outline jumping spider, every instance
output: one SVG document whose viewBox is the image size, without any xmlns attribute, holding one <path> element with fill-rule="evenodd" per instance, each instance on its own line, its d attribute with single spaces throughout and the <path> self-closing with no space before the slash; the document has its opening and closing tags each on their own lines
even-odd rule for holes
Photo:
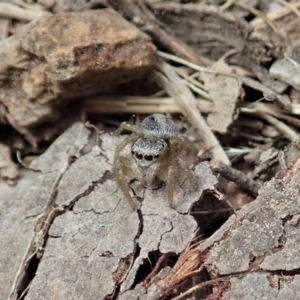
<svg viewBox="0 0 300 300">
<path fill-rule="evenodd" d="M 187 162 L 192 158 L 193 164 L 197 154 L 197 151 L 193 144 L 184 136 L 179 136 L 177 128 L 175 124 L 172 120 L 161 114 L 154 114 L 144 119 L 139 126 L 122 123 L 115 134 L 120 134 L 123 129 L 132 132 L 117 148 L 115 154 L 114 165 L 117 182 L 133 209 L 137 208 L 130 194 L 129 180 L 136 179 L 146 188 L 155 189 L 160 187 L 164 181 L 166 184 L 169 204 L 172 208 L 173 202 L 173 197 L 175 186 L 175 178 L 179 170 L 183 170 L 189 179 L 194 178 Z M 121 155 L 121 151 L 130 143 L 132 143 L 131 150 L 132 160 Z M 181 157 L 184 152 L 186 157 Z"/>
</svg>

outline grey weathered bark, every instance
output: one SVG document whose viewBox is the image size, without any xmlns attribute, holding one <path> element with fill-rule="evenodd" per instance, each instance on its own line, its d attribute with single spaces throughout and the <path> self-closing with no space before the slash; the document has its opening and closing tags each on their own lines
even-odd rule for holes
<svg viewBox="0 0 300 300">
<path fill-rule="evenodd" d="M 23 291 L 26 299 L 53 299 L 54 295 L 59 299 L 109 299 L 113 296 L 119 299 L 158 299 L 164 295 L 163 278 L 173 273 L 169 266 L 163 267 L 155 279 L 145 285 L 139 275 L 146 261 L 151 262 L 151 255 L 157 251 L 163 254 L 180 253 L 185 250 L 194 235 L 197 225 L 192 216 L 188 214 L 190 207 L 206 191 L 213 190 L 217 181 L 206 162 L 196 165 L 194 184 L 188 184 L 186 180 L 177 188 L 175 200 L 176 210 L 168 206 L 165 188 L 152 191 L 132 187 L 143 198 L 140 210 L 133 212 L 114 180 L 112 165 L 115 147 L 122 139 L 105 134 L 101 136 L 101 146 L 95 145 L 89 137 L 90 132 L 81 124 L 77 123 L 57 139 L 46 152 L 32 163 L 29 170 L 23 172 L 23 177 L 17 187 L 1 186 L 1 227 L 0 284 L 3 298 L 18 299 Z M 286 171 L 279 173 L 261 188 L 257 200 L 245 206 L 228 220 L 219 230 L 197 248 L 204 254 L 204 264 L 211 278 L 217 278 L 213 292 L 225 299 L 274 299 L 297 299 L 300 262 L 299 249 L 299 223 L 300 207 L 299 202 L 300 160 L 298 156 Z"/>
<path fill-rule="evenodd" d="M 262 187 L 256 200 L 245 206 L 228 220 L 216 233 L 199 246 L 199 251 L 208 251 L 208 255 L 204 264 L 213 278 L 221 276 L 228 279 L 228 286 L 223 292 L 223 299 L 298 299 L 299 292 L 297 287 L 299 283 L 300 253 L 299 225 L 300 215 L 300 189 L 299 185 L 300 175 L 300 157 L 298 156 L 290 165 L 287 170 L 278 172 L 276 176 Z"/>
<path fill-rule="evenodd" d="M 103 299 L 118 292 L 121 299 L 127 299 L 138 290 L 147 297 L 154 293 L 158 295 L 164 293 L 157 287 L 149 290 L 150 295 L 136 280 L 137 273 L 144 261 L 148 259 L 150 253 L 158 250 L 162 253 L 180 253 L 185 249 L 195 234 L 197 224 L 193 217 L 188 214 L 191 205 L 198 200 L 204 190 L 213 190 L 217 180 L 211 172 L 207 162 L 197 165 L 195 171 L 196 177 L 191 185 L 186 180 L 177 189 L 175 195 L 176 209 L 171 209 L 168 204 L 165 187 L 154 191 L 135 188 L 137 193 L 141 193 L 143 200 L 139 211 L 133 211 L 125 199 L 113 178 L 112 165 L 115 147 L 122 139 L 105 134 L 101 136 L 101 146 L 93 145 L 92 140 L 88 138 L 90 132 L 81 124 L 74 124 L 71 128 L 56 140 L 45 153 L 31 164 L 31 171 L 27 171 L 17 188 L 19 195 L 12 198 L 9 192 L 6 197 L 1 197 L 2 208 L 1 233 L 2 245 L 11 245 L 2 249 L 0 260 L 1 283 L 3 294 L 8 295 L 11 288 L 9 299 L 17 299 L 24 289 L 28 292 L 25 299 L 53 299 L 54 295 L 60 299 Z M 1 190 L 1 194 L 7 194 L 6 190 Z"/>
</svg>

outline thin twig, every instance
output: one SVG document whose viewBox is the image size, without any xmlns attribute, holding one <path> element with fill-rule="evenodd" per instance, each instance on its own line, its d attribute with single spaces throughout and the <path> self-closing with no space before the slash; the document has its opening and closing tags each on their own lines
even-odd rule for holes
<svg viewBox="0 0 300 300">
<path fill-rule="evenodd" d="M 258 16 L 262 18 L 269 26 L 273 31 L 277 33 L 277 34 L 282 36 L 282 33 L 274 22 L 267 17 L 267 15 L 266 15 L 260 11 L 252 7 L 247 5 L 240 2 L 236 2 L 233 4 L 237 5 L 237 6 L 249 11 L 256 16 Z"/>
<path fill-rule="evenodd" d="M 272 125 L 288 139 L 291 141 L 294 141 L 299 139 L 299 135 L 297 133 L 284 123 L 280 121 L 274 117 L 264 112 L 261 112 L 254 109 L 243 108 L 242 107 L 241 112 L 250 114 L 254 114 L 265 120 Z"/>
<path fill-rule="evenodd" d="M 298 1 L 294 3 L 290 3 L 290 7 L 283 7 L 282 8 L 272 12 L 266 14 L 267 19 L 274 21 L 282 18 L 288 15 L 292 12 L 291 9 L 291 7 L 294 7 L 296 9 L 300 8 L 300 1 Z M 262 18 L 258 17 L 258 18 L 253 19 L 250 23 L 251 26 L 255 27 L 260 25 L 264 23 L 266 21 Z"/>
<path fill-rule="evenodd" d="M 144 280 L 143 283 L 146 288 L 149 287 L 152 277 L 153 277 L 159 272 L 162 267 L 162 265 L 167 256 L 166 254 L 162 254 L 159 258 L 154 268 L 153 269 Z"/>
<path fill-rule="evenodd" d="M 43 11 L 24 9 L 15 5 L 8 3 L 0 3 L 0 17 L 4 18 L 8 18 L 15 19 L 21 21 L 27 22 L 37 18 L 47 13 Z"/>
<path fill-rule="evenodd" d="M 148 33 L 155 40 L 156 44 L 160 45 L 164 48 L 171 52 L 183 57 L 192 62 L 199 65 L 205 65 L 204 61 L 200 57 L 196 52 L 196 51 L 174 36 L 166 29 L 164 25 L 159 21 L 148 7 L 152 7 L 148 2 L 147 6 L 144 1 L 136 0 L 107 0 L 106 2 L 115 9 L 127 18 L 129 19 L 142 30 Z"/>
<path fill-rule="evenodd" d="M 258 193 L 258 191 L 262 185 L 257 182 L 252 180 L 245 175 L 245 174 L 238 170 L 234 169 L 220 161 L 216 160 L 212 160 L 210 164 L 212 168 L 215 172 L 220 173 L 221 176 L 230 181 L 233 181 L 243 189 L 248 192 L 255 197 L 257 197 Z"/>
<path fill-rule="evenodd" d="M 224 11 L 228 9 L 234 4 L 236 0 L 228 0 L 219 8 Z"/>
<path fill-rule="evenodd" d="M 278 103 L 282 108 L 284 110 L 288 112 L 291 112 L 292 108 L 291 107 L 291 101 L 288 96 L 281 95 L 275 92 L 271 89 L 267 87 L 258 81 L 248 77 L 244 76 L 242 79 L 243 84 L 252 88 L 256 90 L 260 91 L 265 94 L 274 95 Z"/>
<path fill-rule="evenodd" d="M 234 77 L 238 77 L 237 75 L 230 73 L 222 72 L 211 69 L 210 68 L 202 67 L 196 64 L 190 62 L 177 56 L 167 53 L 161 51 L 157 51 L 158 56 L 159 56 L 167 60 L 170 60 L 181 64 L 189 67 L 193 69 L 201 72 L 205 72 L 215 74 L 221 74 L 227 76 Z"/>
<path fill-rule="evenodd" d="M 199 72 L 195 72 L 194 74 L 190 75 L 186 73 L 186 72 L 179 68 L 173 67 L 173 69 L 176 73 L 189 82 L 193 84 L 198 87 L 204 91 L 204 86 L 196 79 L 195 78 L 199 77 Z"/>
<path fill-rule="evenodd" d="M 40 11 L 44 11 L 43 6 L 40 6 L 42 5 L 36 3 L 32 4 L 27 3 L 22 0 L 10 0 L 11 3 L 24 8 L 29 10 Z M 34 1 L 37 2 L 39 1 Z"/>
<path fill-rule="evenodd" d="M 197 291 L 204 288 L 205 287 L 215 285 L 218 283 L 223 282 L 229 280 L 226 278 L 216 278 L 196 285 L 187 291 L 178 296 L 174 298 L 171 299 L 175 300 L 179 300 L 184 299 L 188 296 Z"/>
<path fill-rule="evenodd" d="M 300 13 L 298 9 L 298 8 L 291 4 L 283 0 L 274 0 L 284 6 L 289 8 L 292 11 L 298 16 L 299 19 L 300 17 Z"/>
<path fill-rule="evenodd" d="M 123 97 L 96 97 L 89 99 L 83 100 L 82 113 L 85 114 L 122 114 L 126 113 L 131 114 L 142 114 L 165 113 L 180 113 L 181 109 L 172 98 L 168 97 L 134 97 L 127 96 Z M 197 98 L 196 104 L 201 113 L 208 114 L 214 111 L 213 103 L 203 99 Z"/>
<path fill-rule="evenodd" d="M 274 117 L 270 115 L 263 113 L 259 113 L 258 111 L 258 115 L 261 116 L 261 117 L 272 125 L 287 138 L 291 141 L 295 141 L 299 139 L 299 135 L 297 133 L 284 123 L 280 121 Z"/>
<path fill-rule="evenodd" d="M 198 87 L 184 79 L 183 80 L 185 83 L 189 88 L 200 96 L 201 96 L 207 99 L 212 101 L 209 96 L 208 93 L 204 92 L 203 90 L 198 88 Z"/>
<path fill-rule="evenodd" d="M 281 110 L 276 107 L 277 106 L 268 105 L 264 103 L 255 103 L 251 108 L 255 109 L 257 111 L 262 113 L 266 113 L 275 117 L 279 119 L 282 119 L 286 121 L 290 124 L 295 126 L 300 127 L 300 122 L 299 118 L 296 118 L 292 116 L 285 114 L 281 113 Z"/>
<path fill-rule="evenodd" d="M 210 129 L 197 108 L 197 101 L 192 93 L 182 80 L 173 70 L 171 66 L 164 62 L 158 61 L 157 67 L 160 72 L 153 70 L 154 78 L 159 85 L 163 87 L 170 96 L 172 96 L 175 101 L 181 109 L 183 114 L 187 117 L 189 122 L 194 126 L 198 134 L 205 144 L 212 147 L 212 153 L 213 157 L 218 159 L 226 164 L 230 165 L 230 161 L 227 156 L 217 139 Z"/>
</svg>

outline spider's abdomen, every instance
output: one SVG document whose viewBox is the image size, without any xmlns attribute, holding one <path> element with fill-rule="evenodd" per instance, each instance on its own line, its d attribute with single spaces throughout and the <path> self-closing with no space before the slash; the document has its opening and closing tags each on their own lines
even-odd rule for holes
<svg viewBox="0 0 300 300">
<path fill-rule="evenodd" d="M 178 131 L 176 126 L 175 123 L 164 115 L 160 114 L 154 114 L 150 116 L 149 116 L 142 121 L 141 124 L 142 129 L 145 134 L 155 136 L 159 138 L 167 138 L 174 137 L 178 135 Z"/>
</svg>

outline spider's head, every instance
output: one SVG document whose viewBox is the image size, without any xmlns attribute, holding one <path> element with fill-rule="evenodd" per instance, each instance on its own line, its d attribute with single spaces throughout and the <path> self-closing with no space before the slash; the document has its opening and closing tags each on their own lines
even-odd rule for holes
<svg viewBox="0 0 300 300">
<path fill-rule="evenodd" d="M 164 140 L 160 139 L 143 138 L 139 138 L 133 143 L 132 147 L 131 152 L 136 162 L 139 167 L 148 167 L 154 162 L 158 160 L 161 156 L 165 154 L 167 148 L 167 144 Z"/>
</svg>

